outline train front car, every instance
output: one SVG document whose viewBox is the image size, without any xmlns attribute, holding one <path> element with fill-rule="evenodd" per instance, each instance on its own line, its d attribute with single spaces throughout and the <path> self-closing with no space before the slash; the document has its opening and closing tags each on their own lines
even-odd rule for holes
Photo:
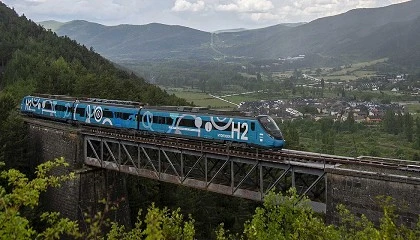
<svg viewBox="0 0 420 240">
<path fill-rule="evenodd" d="M 285 144 L 280 131 L 272 118 L 266 116 L 262 116 L 258 118 L 245 116 L 221 115 L 222 113 L 183 111 L 179 111 L 167 108 L 163 109 L 144 108 L 141 110 L 140 119 L 139 130 L 153 132 L 163 134 L 177 135 L 189 138 L 201 139 L 205 140 L 238 144 L 241 146 L 247 145 L 268 148 L 273 148 L 281 149 Z"/>
<path fill-rule="evenodd" d="M 257 119 L 261 127 L 258 131 L 257 141 L 259 141 L 259 145 L 261 145 L 268 148 L 276 148 L 280 149 L 284 147 L 285 145 L 285 141 L 281 132 L 275 121 L 269 116 L 265 115 L 261 115 L 257 117 Z"/>
</svg>

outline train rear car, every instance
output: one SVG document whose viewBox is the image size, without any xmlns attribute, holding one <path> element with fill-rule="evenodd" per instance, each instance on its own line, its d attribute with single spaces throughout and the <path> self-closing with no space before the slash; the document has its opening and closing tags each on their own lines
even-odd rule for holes
<svg viewBox="0 0 420 240">
<path fill-rule="evenodd" d="M 37 96 L 26 96 L 22 99 L 20 109 L 22 113 L 30 115 L 34 115 L 45 118 L 48 118 L 60 121 L 69 121 L 72 119 L 72 115 L 73 103 L 74 99 L 66 97 L 59 97 L 55 95 L 41 95 Z"/>
</svg>

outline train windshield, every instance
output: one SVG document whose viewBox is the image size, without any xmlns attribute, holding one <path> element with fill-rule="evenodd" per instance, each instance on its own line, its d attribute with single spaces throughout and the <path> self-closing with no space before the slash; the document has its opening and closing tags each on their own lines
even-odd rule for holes
<svg viewBox="0 0 420 240">
<path fill-rule="evenodd" d="M 283 140 L 283 136 L 279 128 L 273 119 L 269 116 L 261 116 L 259 117 L 258 118 L 259 123 L 260 122 L 263 127 L 267 132 L 269 134 L 276 139 Z"/>
</svg>

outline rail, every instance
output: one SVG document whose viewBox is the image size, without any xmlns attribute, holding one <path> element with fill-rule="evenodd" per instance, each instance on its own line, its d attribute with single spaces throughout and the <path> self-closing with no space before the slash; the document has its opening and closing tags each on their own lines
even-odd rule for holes
<svg viewBox="0 0 420 240">
<path fill-rule="evenodd" d="M 273 161 L 311 163 L 321 163 L 325 165 L 351 165 L 368 166 L 386 169 L 392 169 L 402 171 L 420 173 L 420 162 L 406 160 L 368 156 L 350 157 L 309 152 L 293 150 L 289 149 L 275 150 L 256 148 L 251 147 L 247 148 L 233 147 L 225 144 L 208 141 L 199 141 L 178 137 L 174 135 L 170 137 L 156 134 L 152 135 L 134 131 L 130 132 L 116 129 L 87 126 L 80 125 L 78 128 L 72 127 L 74 131 L 76 129 L 83 134 L 95 136 L 100 136 L 124 140 L 153 144 L 160 146 L 211 153 L 215 153 L 252 159 L 260 159 L 266 161 Z M 54 122 L 47 125 L 54 129 L 61 129 L 70 127 L 67 123 Z M 45 126 L 49 121 L 36 120 L 29 118 L 24 118 L 30 123 Z"/>
<path fill-rule="evenodd" d="M 349 157 L 309 152 L 292 150 L 290 149 L 274 150 L 249 147 L 247 148 L 229 146 L 225 144 L 206 141 L 195 141 L 190 139 L 182 138 L 174 136 L 170 137 L 166 136 L 144 134 L 136 132 L 131 133 L 118 131 L 111 129 L 107 129 L 91 127 L 84 127 L 82 133 L 89 135 L 100 136 L 124 140 L 128 140 L 145 143 L 152 143 L 158 146 L 171 147 L 175 148 L 205 152 L 210 153 L 222 153 L 226 155 L 252 159 L 260 159 L 266 161 L 298 162 L 307 163 L 322 163 L 326 166 L 347 164 L 376 167 L 396 170 L 420 172 L 420 162 L 397 159 L 375 157 L 369 156 Z"/>
</svg>

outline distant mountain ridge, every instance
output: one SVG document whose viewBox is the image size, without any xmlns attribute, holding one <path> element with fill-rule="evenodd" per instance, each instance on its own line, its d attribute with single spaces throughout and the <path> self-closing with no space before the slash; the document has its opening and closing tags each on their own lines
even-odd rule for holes
<svg viewBox="0 0 420 240">
<path fill-rule="evenodd" d="M 420 8 L 420 0 L 411 1 L 379 8 L 367 9 L 355 9 L 339 15 L 317 19 L 309 23 L 297 24 L 280 24 L 265 28 L 249 30 L 236 29 L 211 33 L 181 26 L 174 26 L 155 23 L 144 25 L 129 25 L 107 26 L 84 21 L 76 21 L 60 24 L 54 23 L 56 34 L 61 35 L 66 35 L 89 47 L 91 46 L 98 52 L 114 61 L 160 59 L 209 59 L 222 56 L 237 57 L 250 57 L 260 59 L 276 59 L 280 57 L 295 56 L 301 54 L 315 54 L 352 59 L 364 59 L 396 56 L 406 52 L 420 52 L 419 40 Z M 43 22 L 45 28 L 50 28 L 50 24 Z"/>
</svg>

